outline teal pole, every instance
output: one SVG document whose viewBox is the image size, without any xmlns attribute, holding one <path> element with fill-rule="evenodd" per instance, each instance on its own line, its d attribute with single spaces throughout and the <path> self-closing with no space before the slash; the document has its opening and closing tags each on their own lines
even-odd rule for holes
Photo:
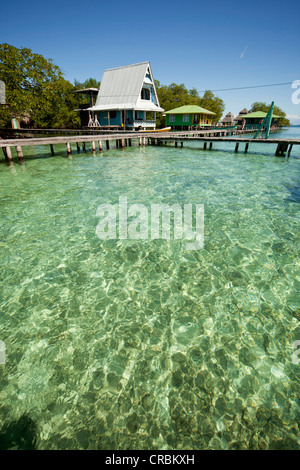
<svg viewBox="0 0 300 470">
<path fill-rule="evenodd" d="M 254 139 L 256 139 L 264 125 L 267 123 L 266 130 L 266 134 L 265 138 L 267 139 L 269 135 L 270 128 L 272 119 L 274 105 L 274 101 L 272 101 L 270 109 L 267 114 L 263 121 L 259 127 L 254 137 Z"/>
</svg>

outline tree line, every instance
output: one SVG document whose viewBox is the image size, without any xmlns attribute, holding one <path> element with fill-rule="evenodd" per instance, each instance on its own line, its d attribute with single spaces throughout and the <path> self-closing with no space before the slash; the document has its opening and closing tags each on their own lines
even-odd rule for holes
<svg viewBox="0 0 300 470">
<path fill-rule="evenodd" d="M 11 127 L 11 119 L 16 118 L 22 122 L 22 127 L 63 129 L 67 128 L 71 129 L 80 128 L 79 114 L 75 110 L 78 106 L 77 98 L 74 91 L 88 87 L 100 88 L 100 82 L 93 78 L 89 78 L 82 82 L 75 80 L 73 84 L 64 78 L 62 71 L 51 59 L 46 59 L 42 55 L 34 53 L 28 48 L 18 48 L 5 43 L 0 45 L 0 80 L 4 82 L 6 87 L 6 105 L 0 104 L 0 128 Z M 197 105 L 216 113 L 215 122 L 219 122 L 225 109 L 225 103 L 210 90 L 206 90 L 202 97 L 195 88 L 189 90 L 182 84 L 162 85 L 159 81 L 155 80 L 160 105 L 163 109 L 168 110 L 185 105 Z M 252 104 L 251 112 L 259 109 L 263 111 L 268 110 L 270 105 L 256 102 Z M 279 107 L 274 107 L 274 113 L 283 116 L 280 125 L 289 125 L 289 121 L 285 118 L 285 114 Z M 157 114 L 157 128 L 164 127 L 166 118 L 161 114 Z"/>
</svg>

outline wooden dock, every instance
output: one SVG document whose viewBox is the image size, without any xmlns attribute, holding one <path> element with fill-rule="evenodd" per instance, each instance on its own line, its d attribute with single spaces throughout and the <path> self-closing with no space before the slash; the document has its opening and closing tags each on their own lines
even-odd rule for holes
<svg viewBox="0 0 300 470">
<path fill-rule="evenodd" d="M 250 144 L 276 144 L 275 156 L 290 156 L 293 145 L 300 145 L 300 139 L 274 139 L 270 138 L 266 139 L 254 139 L 250 137 L 245 137 L 245 133 L 249 134 L 249 131 L 244 131 L 224 129 L 213 129 L 209 130 L 158 132 L 146 132 L 122 132 L 107 134 L 79 135 L 72 135 L 32 138 L 0 139 L 0 146 L 7 162 L 12 162 L 12 153 L 11 149 L 15 147 L 19 161 L 23 163 L 23 153 L 22 148 L 26 146 L 50 146 L 51 155 L 55 155 L 54 146 L 60 144 L 66 145 L 66 152 L 69 157 L 72 153 L 72 144 L 76 147 L 78 154 L 81 150 L 86 151 L 86 145 L 90 144 L 93 152 L 99 151 L 102 152 L 104 148 L 108 151 L 113 142 L 116 148 L 124 149 L 127 146 L 131 146 L 135 141 L 139 146 L 150 145 L 160 145 L 170 143 L 174 143 L 175 147 L 178 147 L 178 142 L 182 148 L 184 142 L 203 142 L 203 149 L 212 149 L 213 142 L 231 142 L 235 143 L 235 152 L 239 152 L 239 147 L 244 144 L 244 152 L 247 153 Z"/>
</svg>

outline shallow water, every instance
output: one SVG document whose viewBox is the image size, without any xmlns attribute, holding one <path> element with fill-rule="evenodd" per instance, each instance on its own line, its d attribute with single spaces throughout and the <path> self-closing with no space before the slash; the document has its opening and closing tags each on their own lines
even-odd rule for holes
<svg viewBox="0 0 300 470">
<path fill-rule="evenodd" d="M 0 250 L 1 254 L 0 337 L 6 348 L 5 364 L 0 365 L 0 448 L 73 449 L 260 449 L 299 448 L 299 365 L 292 360 L 294 341 L 300 340 L 299 212 L 300 150 L 294 148 L 290 159 L 274 157 L 273 147 L 262 144 L 249 149 L 249 154 L 233 152 L 234 144 L 216 144 L 212 151 L 204 151 L 195 143 L 181 149 L 172 147 L 129 147 L 124 150 L 114 149 L 93 155 L 91 151 L 67 158 L 65 147 L 56 147 L 56 157 L 51 157 L 45 148 L 25 149 L 25 166 L 0 164 Z M 127 196 L 128 203 L 205 204 L 205 240 L 203 250 L 186 251 L 184 240 L 101 240 L 96 236 L 97 208 L 102 203 L 118 204 L 119 196 Z"/>
</svg>

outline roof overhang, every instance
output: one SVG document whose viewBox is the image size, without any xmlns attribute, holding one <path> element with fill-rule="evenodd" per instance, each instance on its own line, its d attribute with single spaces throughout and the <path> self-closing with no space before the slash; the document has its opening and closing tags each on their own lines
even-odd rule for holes
<svg viewBox="0 0 300 470">
<path fill-rule="evenodd" d="M 146 105 L 142 105 L 138 106 L 132 103 L 119 104 L 103 105 L 96 105 L 86 109 L 89 111 L 107 111 L 126 110 L 130 110 L 154 112 L 162 112 L 165 110 L 162 108 L 157 106 L 152 103 L 150 103 Z"/>
</svg>

